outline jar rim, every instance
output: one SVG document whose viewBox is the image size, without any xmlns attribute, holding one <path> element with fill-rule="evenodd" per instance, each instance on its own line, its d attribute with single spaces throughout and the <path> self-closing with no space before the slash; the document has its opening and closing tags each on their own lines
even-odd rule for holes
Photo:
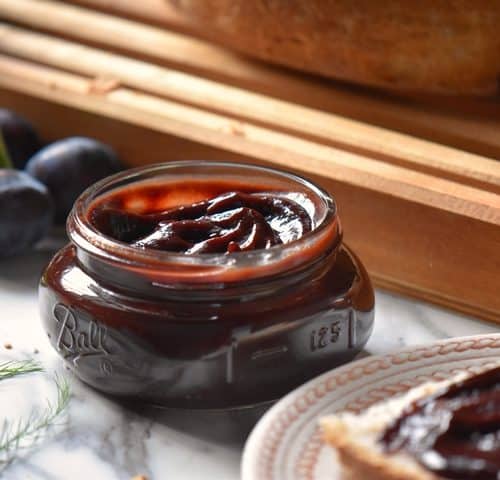
<svg viewBox="0 0 500 480">
<path fill-rule="evenodd" d="M 96 183 L 83 192 L 75 203 L 67 221 L 67 232 L 73 243 L 88 254 L 102 258 L 110 262 L 143 268 L 151 268 L 169 265 L 176 267 L 202 267 L 222 269 L 231 269 L 249 266 L 269 265 L 291 254 L 303 251 L 330 232 L 330 241 L 335 249 L 341 242 L 341 232 L 336 203 L 332 195 L 311 181 L 300 176 L 283 170 L 246 163 L 194 160 L 180 160 L 129 169 L 110 176 Z M 87 215 L 91 203 L 100 196 L 118 187 L 154 178 L 161 174 L 174 174 L 176 170 L 191 168 L 201 170 L 227 169 L 241 173 L 249 170 L 254 174 L 269 175 L 292 183 L 313 195 L 323 204 L 324 213 L 318 224 L 309 232 L 297 239 L 288 243 L 276 245 L 266 249 L 229 253 L 214 253 L 190 254 L 137 248 L 104 235 L 91 224 Z"/>
</svg>

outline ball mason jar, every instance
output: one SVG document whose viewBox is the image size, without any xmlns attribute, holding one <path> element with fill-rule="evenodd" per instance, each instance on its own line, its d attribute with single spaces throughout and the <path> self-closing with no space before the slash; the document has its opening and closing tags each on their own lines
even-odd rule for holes
<svg viewBox="0 0 500 480">
<path fill-rule="evenodd" d="M 368 275 L 358 258 L 342 241 L 342 232 L 335 202 L 330 194 L 304 178 L 273 169 L 242 164 L 190 161 L 144 167 L 119 173 L 92 186 L 77 199 L 66 224 L 70 243 L 57 253 L 44 272 L 40 282 L 39 297 L 43 326 L 55 350 L 82 381 L 107 394 L 150 404 L 171 407 L 216 409 L 249 406 L 273 401 L 315 376 L 350 360 L 363 348 L 372 330 L 374 315 L 374 294 Z M 189 254 L 137 248 L 104 235 L 94 227 L 89 218 L 90 207 L 112 195 L 134 195 L 135 206 L 147 198 L 152 185 L 182 193 L 185 185 L 192 185 L 193 178 L 205 182 L 225 182 L 228 187 L 242 185 L 257 189 L 293 192 L 307 208 L 313 221 L 313 229 L 297 240 L 265 249 L 224 254 Z"/>
</svg>

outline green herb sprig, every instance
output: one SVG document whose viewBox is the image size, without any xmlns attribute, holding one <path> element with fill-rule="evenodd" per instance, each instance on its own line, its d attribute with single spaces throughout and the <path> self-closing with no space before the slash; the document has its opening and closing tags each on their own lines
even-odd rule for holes
<svg viewBox="0 0 500 480">
<path fill-rule="evenodd" d="M 23 361 L 7 361 L 0 364 L 0 381 L 16 376 L 22 375 L 30 373 L 39 372 L 43 371 L 42 366 L 38 362 L 31 360 L 27 360 Z"/>
<path fill-rule="evenodd" d="M 0 432 L 0 471 L 7 467 L 16 457 L 20 450 L 31 448 L 37 445 L 42 438 L 58 425 L 58 421 L 67 407 L 71 396 L 70 386 L 66 380 L 55 376 L 55 383 L 57 390 L 57 398 L 55 402 L 48 400 L 44 409 L 33 409 L 28 416 L 17 420 L 11 420 L 5 419 L 1 425 Z M 43 371 L 42 365 L 34 361 L 29 360 L 25 361 L 11 361 L 0 364 L 0 381 L 20 375 Z"/>
</svg>

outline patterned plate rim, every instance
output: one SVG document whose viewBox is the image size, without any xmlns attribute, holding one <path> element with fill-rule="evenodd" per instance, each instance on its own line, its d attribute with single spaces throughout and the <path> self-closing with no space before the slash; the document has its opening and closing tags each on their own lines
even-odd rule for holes
<svg viewBox="0 0 500 480">
<path fill-rule="evenodd" d="M 441 340 L 428 344 L 413 346 L 385 354 L 370 356 L 333 369 L 309 381 L 288 394 L 272 407 L 261 419 L 248 437 L 243 453 L 241 465 L 241 474 L 242 480 L 273 480 L 273 469 L 276 457 L 287 431 L 298 420 L 336 387 L 359 379 L 364 375 L 370 375 L 379 370 L 384 370 L 436 357 L 469 351 L 475 351 L 500 348 L 500 333 L 458 337 Z"/>
</svg>

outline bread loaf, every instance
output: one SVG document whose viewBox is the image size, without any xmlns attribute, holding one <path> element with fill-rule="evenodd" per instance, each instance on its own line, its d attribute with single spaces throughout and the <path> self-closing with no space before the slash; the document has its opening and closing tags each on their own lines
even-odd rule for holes
<svg viewBox="0 0 500 480">
<path fill-rule="evenodd" d="M 255 57 L 306 71 L 368 85 L 396 89 L 453 94 L 493 94 L 497 92 L 500 73 L 500 2 L 495 0 L 389 0 L 382 1 L 370 0 L 168 0 L 177 7 L 200 35 Z"/>
</svg>

